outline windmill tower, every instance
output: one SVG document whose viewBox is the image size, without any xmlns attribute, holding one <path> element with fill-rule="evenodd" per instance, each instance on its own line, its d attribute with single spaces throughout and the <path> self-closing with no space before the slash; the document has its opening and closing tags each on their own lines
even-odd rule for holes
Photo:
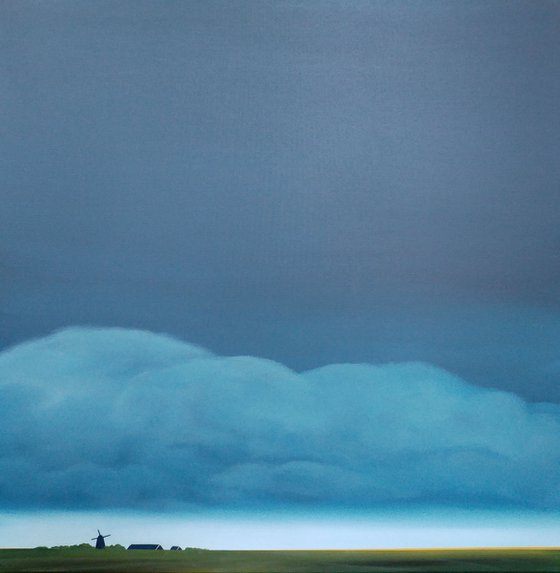
<svg viewBox="0 0 560 573">
<path fill-rule="evenodd" d="M 94 538 L 92 538 L 92 540 L 96 540 L 96 546 L 95 544 L 96 549 L 104 549 L 105 547 L 105 543 L 104 538 L 110 536 L 110 534 L 106 535 L 102 535 L 98 529 L 98 536 Z"/>
</svg>

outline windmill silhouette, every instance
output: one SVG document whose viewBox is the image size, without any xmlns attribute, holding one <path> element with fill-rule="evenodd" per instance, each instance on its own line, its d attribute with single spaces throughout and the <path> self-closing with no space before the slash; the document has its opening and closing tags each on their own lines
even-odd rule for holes
<svg viewBox="0 0 560 573">
<path fill-rule="evenodd" d="M 98 536 L 94 538 L 92 538 L 92 540 L 96 540 L 96 546 L 95 544 L 96 549 L 104 549 L 105 547 L 105 543 L 104 538 L 105 538 L 111 535 L 110 534 L 106 535 L 102 535 L 98 529 Z"/>
</svg>

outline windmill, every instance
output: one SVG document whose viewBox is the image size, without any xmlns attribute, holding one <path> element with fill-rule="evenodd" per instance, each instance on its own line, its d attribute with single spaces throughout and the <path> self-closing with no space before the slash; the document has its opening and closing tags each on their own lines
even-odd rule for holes
<svg viewBox="0 0 560 573">
<path fill-rule="evenodd" d="M 96 549 L 104 549 L 105 547 L 105 543 L 104 538 L 110 536 L 110 534 L 106 535 L 102 535 L 98 529 L 98 536 L 94 538 L 92 538 L 92 540 L 96 540 L 96 546 L 95 544 Z"/>
</svg>

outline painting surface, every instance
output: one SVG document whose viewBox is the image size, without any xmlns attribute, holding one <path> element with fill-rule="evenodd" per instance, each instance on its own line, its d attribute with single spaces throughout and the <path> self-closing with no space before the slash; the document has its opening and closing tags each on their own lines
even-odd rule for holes
<svg viewBox="0 0 560 573">
<path fill-rule="evenodd" d="M 560 3 L 553 1 L 237 1 L 22 1 L 0 3 L 0 547 L 26 547 L 90 543 L 99 527 L 108 544 L 154 543 L 219 549 L 502 546 L 555 545 L 560 534 L 560 198 L 559 191 Z"/>
</svg>

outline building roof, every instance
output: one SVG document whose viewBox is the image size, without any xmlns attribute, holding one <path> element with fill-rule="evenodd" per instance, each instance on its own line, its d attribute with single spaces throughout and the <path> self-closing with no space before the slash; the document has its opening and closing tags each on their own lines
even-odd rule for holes
<svg viewBox="0 0 560 573">
<path fill-rule="evenodd" d="M 180 551 L 182 551 L 182 548 L 179 546 L 173 546 L 169 549 L 171 550 Z"/>
<path fill-rule="evenodd" d="M 126 549 L 131 550 L 163 550 L 163 547 L 159 544 L 132 544 Z"/>
</svg>

